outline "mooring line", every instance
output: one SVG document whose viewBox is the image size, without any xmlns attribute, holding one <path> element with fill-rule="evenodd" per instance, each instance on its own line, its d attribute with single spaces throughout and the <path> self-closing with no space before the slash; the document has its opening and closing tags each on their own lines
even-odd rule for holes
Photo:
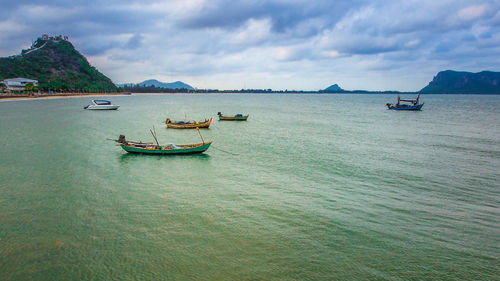
<svg viewBox="0 0 500 281">
<path fill-rule="evenodd" d="M 212 147 L 212 148 L 220 151 L 223 152 L 236 156 L 239 154 L 235 154 L 221 149 L 215 148 L 217 147 Z"/>
</svg>

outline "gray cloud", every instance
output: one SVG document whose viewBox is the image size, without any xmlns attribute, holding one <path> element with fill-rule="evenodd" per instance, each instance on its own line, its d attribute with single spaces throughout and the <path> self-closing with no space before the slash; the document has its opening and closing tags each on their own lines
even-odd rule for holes
<svg viewBox="0 0 500 281">
<path fill-rule="evenodd" d="M 220 84 L 219 88 L 241 88 L 243 84 L 253 87 L 289 88 L 287 83 L 301 84 L 303 89 L 317 89 L 319 81 L 310 77 L 312 73 L 324 80 L 324 84 L 339 83 L 349 89 L 350 77 L 362 77 L 366 89 L 379 89 L 385 87 L 380 81 L 380 72 L 390 73 L 392 78 L 406 81 L 394 85 L 407 85 L 404 90 L 416 90 L 429 82 L 411 79 L 417 69 L 430 79 L 442 67 L 498 70 L 500 48 L 500 2 L 495 0 L 473 1 L 466 0 L 420 1 L 365 0 L 341 1 L 320 0 L 312 2 L 303 0 L 241 1 L 218 0 L 126 1 L 89 1 L 77 0 L 69 2 L 61 0 L 35 1 L 19 0 L 0 3 L 11 11 L 0 19 L 0 55 L 16 54 L 42 33 L 69 35 L 72 42 L 94 64 L 114 80 L 121 82 L 136 82 L 154 73 L 155 78 L 192 79 L 189 83 L 198 86 Z M 257 82 L 259 77 L 272 85 L 248 85 L 244 77 Z M 135 73 L 126 73 L 123 66 L 133 64 Z M 223 75 L 231 75 L 232 79 L 223 79 Z"/>
<path fill-rule="evenodd" d="M 350 1 L 346 0 L 338 1 L 318 1 L 313 4 L 309 1 L 245 1 L 215 0 L 213 1 L 208 1 L 195 13 L 183 18 L 179 23 L 179 27 L 193 29 L 216 28 L 229 29 L 238 28 L 250 19 L 257 19 L 270 18 L 272 23 L 272 30 L 277 33 L 294 32 L 294 28 L 300 24 L 314 19 L 318 19 L 315 30 L 318 31 L 325 27 L 333 24 L 347 12 L 351 9 L 355 8 L 357 4 L 368 1 Z"/>
<path fill-rule="evenodd" d="M 133 36 L 129 39 L 125 45 L 126 48 L 132 49 L 136 49 L 141 46 L 143 37 L 139 34 L 134 34 L 134 36 Z"/>
</svg>

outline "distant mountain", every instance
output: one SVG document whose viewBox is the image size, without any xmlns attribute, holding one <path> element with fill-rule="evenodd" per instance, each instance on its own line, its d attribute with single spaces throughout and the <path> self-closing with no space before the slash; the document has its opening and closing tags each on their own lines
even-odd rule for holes
<svg viewBox="0 0 500 281">
<path fill-rule="evenodd" d="M 109 92 L 117 92 L 117 88 L 110 79 L 100 72 L 94 67 L 90 65 L 85 57 L 75 49 L 73 45 L 66 39 L 59 36 L 52 38 L 39 38 L 35 41 L 30 49 L 22 50 L 21 55 L 0 58 L 0 81 L 4 79 L 20 77 L 38 80 L 38 88 L 47 91 L 51 90 L 60 91 Z"/>
<path fill-rule="evenodd" d="M 438 73 L 429 84 L 421 90 L 422 93 L 431 94 L 500 94 L 500 72 L 484 71 L 476 73 L 466 72 L 459 72 L 451 70 L 447 70 Z"/>
<path fill-rule="evenodd" d="M 337 92 L 344 92 L 344 89 L 340 88 L 338 84 L 333 84 L 335 85 L 332 85 L 325 89 L 323 92 L 330 92 L 328 93 Z"/>
<path fill-rule="evenodd" d="M 187 84 L 180 81 L 178 81 L 171 83 L 165 83 L 154 79 L 150 79 L 137 84 L 140 86 L 144 86 L 148 87 L 153 86 L 157 88 L 177 89 L 187 89 L 191 90 L 195 89 L 191 86 Z"/>
</svg>

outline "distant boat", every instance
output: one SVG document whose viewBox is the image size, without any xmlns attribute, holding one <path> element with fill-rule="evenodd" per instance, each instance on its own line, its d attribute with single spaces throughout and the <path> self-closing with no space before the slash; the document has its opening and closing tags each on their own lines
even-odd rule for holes
<svg viewBox="0 0 500 281">
<path fill-rule="evenodd" d="M 182 129 L 188 129 L 205 128 L 209 128 L 209 127 L 212 122 L 212 118 L 208 119 L 205 119 L 205 121 L 199 121 L 201 122 L 195 121 L 173 121 L 169 118 L 167 118 L 166 121 L 167 128 Z"/>
<path fill-rule="evenodd" d="M 235 114 L 237 115 L 231 116 L 225 116 L 220 112 L 218 112 L 219 120 L 228 121 L 246 121 L 249 115 Z"/>
<path fill-rule="evenodd" d="M 84 107 L 84 109 L 91 110 L 115 110 L 119 108 L 119 105 L 113 105 L 110 101 L 104 100 L 92 100 L 92 102 L 91 104 Z"/>
<path fill-rule="evenodd" d="M 130 141 L 126 140 L 124 135 L 120 135 L 119 139 L 115 140 L 122 149 L 129 153 L 141 154 L 164 155 L 172 155 L 193 154 L 202 153 L 206 151 L 210 146 L 213 142 L 206 142 L 195 144 L 184 144 L 180 145 L 170 144 L 162 145 L 151 143 L 146 143 Z"/>
<path fill-rule="evenodd" d="M 420 92 L 415 100 L 411 100 L 401 99 L 399 95 L 398 96 L 398 101 L 395 105 L 388 103 L 386 104 L 387 108 L 391 110 L 407 110 L 416 111 L 421 110 L 422 106 L 423 108 L 424 103 L 419 103 Z"/>
</svg>

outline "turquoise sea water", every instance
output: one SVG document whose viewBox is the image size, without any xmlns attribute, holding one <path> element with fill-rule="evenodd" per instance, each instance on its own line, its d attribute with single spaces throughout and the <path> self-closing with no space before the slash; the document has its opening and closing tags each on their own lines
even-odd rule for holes
<svg viewBox="0 0 500 281">
<path fill-rule="evenodd" d="M 398 112 L 386 110 L 385 103 L 395 101 L 395 95 L 161 95 L 110 97 L 111 101 L 122 106 L 118 111 L 100 112 L 82 110 L 92 98 L 78 98 L 0 102 L 0 280 L 387 280 L 498 280 L 500 267 L 500 96 L 430 95 L 421 96 L 425 104 L 422 112 Z M 209 130 L 202 130 L 204 139 L 215 141 L 206 154 L 170 157 L 130 155 L 106 139 L 125 134 L 129 140 L 153 141 L 148 129 L 155 127 L 161 143 L 196 143 L 201 141 L 196 131 L 165 129 L 165 118 L 199 120 L 215 116 L 218 111 L 228 114 L 250 113 L 248 122 L 214 122 Z"/>
</svg>

